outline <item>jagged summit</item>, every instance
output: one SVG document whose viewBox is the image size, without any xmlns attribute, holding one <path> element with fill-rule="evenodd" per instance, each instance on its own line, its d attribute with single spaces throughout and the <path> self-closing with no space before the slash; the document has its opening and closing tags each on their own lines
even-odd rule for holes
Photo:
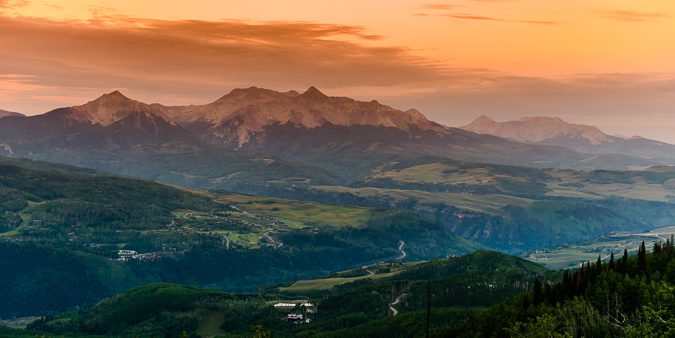
<svg viewBox="0 0 675 338">
<path fill-rule="evenodd" d="M 323 98 L 328 97 L 314 86 L 310 86 L 301 96 L 319 98 Z"/>
<path fill-rule="evenodd" d="M 484 115 L 480 115 L 476 120 L 475 118 L 474 122 L 495 122 L 494 120 L 486 115 L 482 114 Z"/>
<path fill-rule="evenodd" d="M 122 94 L 119 90 L 116 90 L 107 94 L 105 93 L 100 97 L 97 99 L 129 99 L 129 98 Z"/>
<path fill-rule="evenodd" d="M 76 121 L 83 122 L 88 122 L 92 124 L 99 124 L 103 126 L 108 126 L 127 117 L 132 114 L 142 114 L 157 117 L 171 124 L 176 124 L 159 109 L 141 102 L 128 98 L 119 91 L 115 90 L 83 105 L 69 108 L 70 112 L 70 118 Z"/>
<path fill-rule="evenodd" d="M 417 109 L 404 112 L 382 104 L 376 101 L 364 102 L 345 97 L 334 97 L 326 95 L 314 86 L 310 87 L 300 95 L 297 91 L 281 92 L 254 87 L 234 90 L 212 103 L 201 106 L 183 107 L 169 107 L 165 109 L 169 116 L 184 124 L 209 125 L 208 130 L 198 132 L 208 134 L 209 139 L 222 141 L 228 143 L 236 139 L 236 143 L 241 145 L 249 141 L 252 133 L 262 133 L 268 126 L 289 124 L 304 128 L 315 128 L 327 124 L 343 126 L 368 125 L 399 128 L 406 131 L 414 128 L 425 130 L 442 127 L 429 121 Z"/>
</svg>

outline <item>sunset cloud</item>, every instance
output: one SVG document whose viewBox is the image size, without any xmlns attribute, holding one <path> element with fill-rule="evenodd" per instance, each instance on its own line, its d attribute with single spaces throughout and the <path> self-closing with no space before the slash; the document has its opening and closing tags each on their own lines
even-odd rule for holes
<svg viewBox="0 0 675 338">
<path fill-rule="evenodd" d="M 26 0 L 0 0 L 0 9 L 3 8 L 17 8 L 27 6 L 30 2 Z"/>
<path fill-rule="evenodd" d="M 294 89 L 302 92 L 312 84 L 328 95 L 343 95 L 366 101 L 376 100 L 400 109 L 417 108 L 432 119 L 451 126 L 464 125 L 483 113 L 505 121 L 527 115 L 552 115 L 574 122 L 602 125 L 603 120 L 618 123 L 642 114 L 641 121 L 658 121 L 663 126 L 675 105 L 675 75 L 655 72 L 672 72 L 673 46 L 657 38 L 668 22 L 656 9 L 632 16 L 663 22 L 647 25 L 631 26 L 631 34 L 594 28 L 593 24 L 622 28 L 627 26 L 604 18 L 621 14 L 614 11 L 597 12 L 586 22 L 575 21 L 575 17 L 550 11 L 542 2 L 527 10 L 515 10 L 525 1 L 511 1 L 508 6 L 460 2 L 467 10 L 462 12 L 452 3 L 430 4 L 424 1 L 394 9 L 385 25 L 396 23 L 395 27 L 360 25 L 364 17 L 342 21 L 338 24 L 305 21 L 233 20 L 185 20 L 140 18 L 107 3 L 94 1 L 79 9 L 84 15 L 69 19 L 53 11 L 47 13 L 60 19 L 0 13 L 0 108 L 30 115 L 42 113 L 61 106 L 79 105 L 118 88 L 127 96 L 147 103 L 158 102 L 171 105 L 210 103 L 235 88 L 255 86 L 284 91 Z M 547 29 L 536 29 L 524 24 L 548 25 Z M 588 8 L 579 6 L 574 13 L 589 13 Z M 16 2 L 0 0 L 2 6 L 10 6 Z M 431 16 L 424 19 L 412 19 L 411 12 L 419 16 Z M 71 13 L 73 8 L 67 7 L 62 11 Z M 627 129 L 624 134 L 636 134 Z"/>
<path fill-rule="evenodd" d="M 492 17 L 475 15 L 471 14 L 442 14 L 442 16 L 458 19 L 467 20 L 492 21 L 506 22 L 525 23 L 545 25 L 551 25 L 560 24 L 560 22 L 547 21 L 527 20 L 519 20 L 505 19 Z"/>
<path fill-rule="evenodd" d="M 610 11 L 598 10 L 593 11 L 596 15 L 615 20 L 627 22 L 644 22 L 651 21 L 657 19 L 661 19 L 669 17 L 666 13 L 653 12 L 649 13 L 645 12 L 640 12 L 625 10 L 612 10 Z"/>
<path fill-rule="evenodd" d="M 366 43 L 381 39 L 379 35 L 370 34 L 363 27 L 299 22 L 269 22 L 252 24 L 238 21 L 221 22 L 189 20 L 177 21 L 123 18 L 107 19 L 103 24 L 94 19 L 90 22 L 0 17 L 0 62 L 3 66 L 2 71 L 9 74 L 39 74 L 39 84 L 51 87 L 76 88 L 94 88 L 125 87 L 136 92 L 162 92 L 179 98 L 209 100 L 216 98 L 234 86 L 264 85 L 273 88 L 303 88 L 313 84 L 324 88 L 347 86 L 355 83 L 374 86 L 388 86 L 431 82 L 444 71 L 442 66 L 430 60 L 413 56 L 406 47 L 373 47 Z M 64 96 L 82 96 L 70 94 Z"/>
<path fill-rule="evenodd" d="M 426 4 L 421 6 L 422 9 L 437 10 L 448 10 L 460 7 L 462 7 L 462 5 L 454 4 Z"/>
</svg>

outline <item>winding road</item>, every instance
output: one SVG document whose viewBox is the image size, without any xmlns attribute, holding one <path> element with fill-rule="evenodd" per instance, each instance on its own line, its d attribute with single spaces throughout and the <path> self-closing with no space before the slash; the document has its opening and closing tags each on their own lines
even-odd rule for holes
<svg viewBox="0 0 675 338">
<path fill-rule="evenodd" d="M 404 294 L 399 295 L 394 302 L 390 304 L 390 310 L 391 310 L 393 314 L 391 315 L 395 316 L 399 313 L 398 312 L 393 306 L 399 303 L 400 302 L 400 298 L 406 296 L 405 292 Z"/>
<path fill-rule="evenodd" d="M 403 250 L 402 249 L 405 244 L 405 242 L 404 241 L 400 241 L 398 249 L 401 253 L 402 255 L 396 258 L 396 260 L 401 260 L 407 256 L 407 253 Z"/>
</svg>

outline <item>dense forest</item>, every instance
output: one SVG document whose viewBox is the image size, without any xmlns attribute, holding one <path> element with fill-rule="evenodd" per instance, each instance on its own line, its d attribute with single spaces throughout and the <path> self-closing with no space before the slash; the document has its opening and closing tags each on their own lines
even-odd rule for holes
<svg viewBox="0 0 675 338">
<path fill-rule="evenodd" d="M 508 301 L 494 306 L 459 324 L 436 333 L 436 337 L 674 337 L 675 332 L 675 253 L 672 236 L 664 243 L 655 243 L 652 254 L 647 252 L 643 241 L 637 256 L 629 257 L 626 251 L 619 260 L 612 256 L 608 262 L 588 262 L 576 271 L 565 271 L 562 280 L 556 283 L 544 283 L 538 279 L 531 293 L 519 295 Z"/>
<path fill-rule="evenodd" d="M 30 325 L 31 329 L 66 335 L 79 334 L 125 336 L 154 334 L 158 337 L 177 337 L 184 330 L 190 335 L 204 334 L 204 323 L 209 318 L 219 318 L 218 332 L 225 337 L 250 337 L 249 327 L 259 325 L 277 337 L 311 336 L 342 337 L 411 337 L 423 327 L 427 304 L 426 298 L 428 283 L 431 279 L 432 307 L 432 328 L 436 331 L 466 319 L 487 307 L 532 289 L 537 279 L 553 282 L 560 278 L 559 274 L 550 272 L 541 266 L 515 257 L 488 251 L 478 251 L 474 254 L 420 263 L 409 263 L 400 274 L 378 279 L 379 274 L 395 268 L 402 263 L 394 261 L 382 265 L 376 275 L 337 285 L 329 289 L 310 289 L 302 291 L 288 292 L 275 286 L 269 286 L 248 294 L 233 294 L 173 284 L 151 284 L 139 287 L 116 297 L 109 298 L 86 310 L 68 312 L 49 316 Z M 299 325 L 281 320 L 288 313 L 274 308 L 272 303 L 304 298 L 316 305 L 316 313 L 308 313 L 300 308 L 288 310 L 310 316 L 312 322 Z M 392 316 L 391 303 L 400 298 L 397 317 Z M 338 276 L 359 275 L 358 270 L 337 274 Z M 324 278 L 337 276 L 329 273 Z"/>
<path fill-rule="evenodd" d="M 636 256 L 611 256 L 608 261 L 586 262 L 579 269 L 549 272 L 537 265 L 515 257 L 487 251 L 479 251 L 470 255 L 409 265 L 398 275 L 386 279 L 364 278 L 328 290 L 287 293 L 273 287 L 262 288 L 257 293 L 235 294 L 172 284 L 151 284 L 136 288 L 124 294 L 104 300 L 88 310 L 68 312 L 46 317 L 31 324 L 27 332 L 72 336 L 105 335 L 111 337 L 182 337 L 198 337 L 209 332 L 220 337 L 251 337 L 250 327 L 276 337 L 423 337 L 428 327 L 432 337 L 672 337 L 675 320 L 675 253 L 671 236 L 665 243 L 657 243 L 650 254 L 643 243 Z M 316 311 L 308 312 L 302 305 L 281 313 L 271 305 L 277 302 L 288 302 L 293 299 L 306 299 L 316 305 Z M 309 323 L 297 324 L 281 320 L 288 312 L 304 314 L 313 320 Z M 208 332 L 204 324 L 216 320 L 218 327 Z M 392 312 L 393 302 L 398 299 L 398 315 Z M 25 331 L 12 331 L 15 338 Z M 358 269 L 348 273 L 358 275 Z M 392 268 L 400 263 L 390 262 Z"/>
</svg>

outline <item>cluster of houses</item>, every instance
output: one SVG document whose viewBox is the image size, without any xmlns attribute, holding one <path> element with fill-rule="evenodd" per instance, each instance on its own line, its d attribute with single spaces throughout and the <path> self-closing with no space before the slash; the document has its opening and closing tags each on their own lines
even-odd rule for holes
<svg viewBox="0 0 675 338">
<path fill-rule="evenodd" d="M 144 261 L 148 261 L 160 259 L 162 256 L 156 253 L 139 254 L 134 250 L 119 250 L 117 254 L 121 257 L 115 260 L 122 261 L 127 261 L 133 259 Z"/>
<path fill-rule="evenodd" d="M 291 311 L 287 315 L 283 320 L 297 324 L 306 323 L 310 323 L 312 315 L 316 314 L 316 308 L 314 304 L 307 302 L 307 300 L 296 300 L 291 303 L 278 303 L 274 305 L 274 309 L 281 311 Z"/>
</svg>

